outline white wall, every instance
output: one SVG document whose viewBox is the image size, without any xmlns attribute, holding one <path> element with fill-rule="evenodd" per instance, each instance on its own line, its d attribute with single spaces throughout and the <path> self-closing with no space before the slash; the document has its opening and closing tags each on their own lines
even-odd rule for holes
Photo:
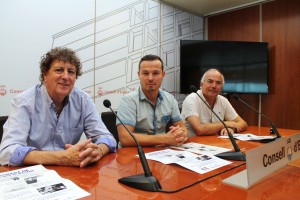
<svg viewBox="0 0 300 200">
<path fill-rule="evenodd" d="M 76 50 L 83 64 L 83 74 L 77 81 L 76 85 L 84 90 L 94 98 L 99 112 L 108 110 L 102 105 L 103 99 L 111 99 L 113 109 L 117 109 L 120 98 L 125 94 L 138 88 L 137 66 L 141 57 L 146 54 L 153 54 L 160 55 L 165 62 L 167 75 L 164 80 L 162 88 L 174 94 L 180 104 L 185 97 L 179 94 L 179 40 L 184 39 L 203 39 L 203 18 L 193 15 L 162 4 L 155 0 L 114 0 L 110 1 L 100 0 L 0 0 L 0 22 L 1 26 L 0 37 L 1 66 L 0 71 L 0 116 L 8 115 L 11 107 L 10 100 L 22 91 L 34 85 L 39 83 L 39 65 L 40 57 L 53 47 L 58 46 L 67 46 Z"/>
</svg>

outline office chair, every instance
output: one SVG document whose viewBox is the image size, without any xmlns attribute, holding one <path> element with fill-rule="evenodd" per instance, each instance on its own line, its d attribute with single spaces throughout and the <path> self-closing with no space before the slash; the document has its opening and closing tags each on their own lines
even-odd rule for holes
<svg viewBox="0 0 300 200">
<path fill-rule="evenodd" d="M 3 130 L 3 126 L 6 121 L 8 118 L 8 116 L 0 116 L 0 144 L 2 140 Z"/>
<path fill-rule="evenodd" d="M 103 122 L 106 126 L 109 131 L 111 132 L 115 139 L 116 139 L 118 145 L 119 140 L 118 133 L 116 125 L 116 117 L 113 112 L 109 111 L 107 112 L 103 112 L 101 113 L 101 117 Z"/>
</svg>

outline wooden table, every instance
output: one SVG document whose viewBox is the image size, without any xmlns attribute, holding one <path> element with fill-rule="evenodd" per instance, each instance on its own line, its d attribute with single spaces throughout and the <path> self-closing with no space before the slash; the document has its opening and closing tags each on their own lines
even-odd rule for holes
<svg viewBox="0 0 300 200">
<path fill-rule="evenodd" d="M 128 176 L 143 173 L 143 170 L 138 157 L 135 156 L 137 152 L 136 148 L 123 148 L 117 150 L 117 153 L 107 155 L 97 163 L 91 166 L 84 168 L 53 166 L 46 166 L 46 168 L 56 170 L 60 176 L 69 179 L 82 188 L 92 194 L 82 199 L 96 200 L 101 199 L 162 199 L 166 200 L 189 199 L 198 199 L 220 200 L 231 199 L 300 199 L 300 162 L 296 162 L 292 165 L 288 165 L 277 171 L 264 179 L 247 190 L 240 189 L 235 187 L 223 184 L 222 180 L 246 168 L 243 161 L 233 161 L 231 164 L 210 172 L 204 174 L 200 174 L 186 169 L 177 165 L 166 165 L 152 160 L 148 160 L 150 168 L 153 174 L 158 180 L 164 190 L 175 190 L 191 184 L 197 181 L 201 181 L 198 184 L 175 193 L 149 192 L 128 187 L 119 183 L 117 179 Z M 220 139 L 215 136 L 190 137 L 189 142 L 194 142 L 228 148 L 232 148 L 231 142 L 227 139 Z M 257 142 L 236 141 L 243 152 L 264 144 Z M 269 135 L 269 128 L 252 126 L 245 132 L 260 135 Z M 282 136 L 295 134 L 300 132 L 299 130 L 278 129 Z M 0 167 L 0 172 L 18 169 L 17 167 Z M 162 150 L 162 148 L 144 148 L 145 153 L 158 150 Z"/>
</svg>

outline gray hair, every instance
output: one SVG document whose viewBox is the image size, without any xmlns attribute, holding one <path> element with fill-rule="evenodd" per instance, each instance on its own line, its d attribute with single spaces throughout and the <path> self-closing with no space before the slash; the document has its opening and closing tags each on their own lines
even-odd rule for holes
<svg viewBox="0 0 300 200">
<path fill-rule="evenodd" d="M 204 82 L 206 79 L 207 73 L 211 71 L 216 71 L 220 73 L 222 77 L 222 84 L 224 85 L 225 84 L 225 80 L 223 74 L 217 69 L 213 68 L 208 70 L 203 74 L 203 75 L 200 82 L 203 83 L 204 83 Z"/>
</svg>

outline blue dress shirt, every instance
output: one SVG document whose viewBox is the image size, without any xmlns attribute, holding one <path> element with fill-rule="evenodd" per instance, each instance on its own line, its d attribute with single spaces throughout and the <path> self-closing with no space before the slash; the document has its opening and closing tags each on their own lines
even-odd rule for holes
<svg viewBox="0 0 300 200">
<path fill-rule="evenodd" d="M 7 121 L 3 126 L 4 130 L 2 141 L 0 147 L 0 165 L 11 165 L 16 166 L 21 165 L 26 155 L 33 150 L 65 150 L 65 144 L 74 144 L 78 143 L 84 131 L 87 138 L 92 138 L 92 142 L 96 144 L 103 143 L 109 147 L 111 152 L 115 152 L 116 145 L 116 141 L 112 135 L 108 130 L 102 121 L 90 96 L 81 90 L 75 87 L 69 95 L 64 107 L 58 119 L 55 109 L 55 105 L 48 94 L 45 85 L 36 85 L 20 94 L 12 100 L 12 110 Z"/>
</svg>

